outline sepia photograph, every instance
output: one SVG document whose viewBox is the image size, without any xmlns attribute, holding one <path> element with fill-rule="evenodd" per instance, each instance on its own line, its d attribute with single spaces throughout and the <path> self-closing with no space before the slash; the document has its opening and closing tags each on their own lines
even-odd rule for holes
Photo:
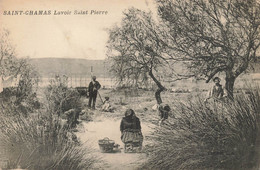
<svg viewBox="0 0 260 170">
<path fill-rule="evenodd" d="M 0 0 L 0 170 L 260 170 L 260 0 L 94 0 Z"/>
</svg>

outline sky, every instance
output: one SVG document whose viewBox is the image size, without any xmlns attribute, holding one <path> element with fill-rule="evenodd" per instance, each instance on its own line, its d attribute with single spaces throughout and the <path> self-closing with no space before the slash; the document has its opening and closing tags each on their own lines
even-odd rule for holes
<svg viewBox="0 0 260 170">
<path fill-rule="evenodd" d="M 10 37 L 12 44 L 16 47 L 17 57 L 44 58 L 71 58 L 96 59 L 96 60 L 105 59 L 106 55 L 106 43 L 108 39 L 107 29 L 115 24 L 120 22 L 123 15 L 122 12 L 130 7 L 135 7 L 147 11 L 151 10 L 156 14 L 154 0 L 75 0 L 71 1 L 67 0 L 0 0 L 0 28 L 4 28 L 10 31 Z M 38 11 L 41 10 L 51 10 L 51 15 L 25 15 L 29 11 Z M 107 11 L 107 14 L 90 14 L 91 10 L 100 11 Z M 88 11 L 88 14 L 82 15 L 75 15 L 74 10 L 81 11 Z M 61 11 L 71 11 L 71 15 L 54 15 Z M 14 15 L 9 15 L 14 11 L 22 11 L 22 14 Z"/>
</svg>

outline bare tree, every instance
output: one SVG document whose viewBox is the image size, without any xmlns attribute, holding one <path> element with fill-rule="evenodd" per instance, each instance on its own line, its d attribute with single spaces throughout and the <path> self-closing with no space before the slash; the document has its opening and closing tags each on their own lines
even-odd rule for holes
<svg viewBox="0 0 260 170">
<path fill-rule="evenodd" d="M 162 84 L 156 77 L 158 73 L 157 68 L 161 67 L 167 64 L 167 56 L 164 56 L 164 46 L 158 41 L 162 37 L 156 37 L 161 34 L 157 32 L 160 30 L 158 25 L 153 21 L 151 13 L 147 13 L 137 9 L 131 8 L 125 12 L 120 27 L 116 26 L 109 30 L 109 36 L 108 47 L 109 51 L 108 56 L 112 64 L 112 71 L 115 76 L 122 82 L 126 80 L 147 80 L 148 75 L 154 82 L 158 88 L 155 94 L 156 99 L 158 104 L 162 103 L 162 100 L 160 94 L 162 91 L 166 89 Z"/>
<path fill-rule="evenodd" d="M 198 78 L 206 77 L 206 82 L 208 82 L 218 73 L 225 73 L 225 78 L 226 82 L 225 87 L 228 92 L 228 97 L 233 98 L 233 89 L 236 78 L 248 69 L 252 63 L 256 62 L 257 56 L 257 50 L 260 44 L 260 32 L 259 28 L 260 22 L 260 6 L 257 0 L 173 0 L 156 0 L 157 2 L 159 15 L 167 28 L 168 32 L 167 36 L 161 39 L 171 52 L 172 57 L 176 60 L 185 63 L 189 71 L 189 76 L 194 76 Z"/>
</svg>

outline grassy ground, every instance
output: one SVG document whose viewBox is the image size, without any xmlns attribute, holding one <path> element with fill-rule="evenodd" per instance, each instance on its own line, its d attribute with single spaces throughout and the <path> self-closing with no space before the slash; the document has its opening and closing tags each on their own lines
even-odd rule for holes
<svg viewBox="0 0 260 170">
<path fill-rule="evenodd" d="M 159 117 L 157 111 L 152 108 L 156 103 L 153 92 L 149 91 L 135 90 L 122 90 L 118 91 L 101 89 L 100 92 L 101 97 L 109 96 L 112 105 L 116 110 L 112 113 L 99 111 L 102 103 L 100 98 L 97 99 L 97 110 L 92 111 L 95 118 L 94 122 L 91 126 L 85 125 L 88 130 L 92 125 L 96 128 L 97 135 L 101 138 L 110 134 L 113 140 L 120 142 L 119 127 L 119 121 L 124 115 L 124 111 L 128 108 L 133 108 L 144 127 L 155 127 L 155 128 L 145 128 L 145 140 L 147 145 L 150 146 L 157 142 L 156 149 L 147 151 L 148 155 L 154 154 L 155 158 L 149 161 L 156 162 L 165 161 L 165 164 L 161 163 L 157 166 L 147 166 L 144 168 L 165 169 L 174 169 L 173 167 L 180 167 L 177 169 L 185 169 L 193 167 L 198 169 L 209 168 L 211 169 L 227 167 L 235 169 L 239 168 L 252 167 L 256 158 L 251 153 L 255 152 L 257 148 L 254 143 L 256 135 L 254 130 L 256 126 L 252 124 L 255 113 L 250 113 L 258 106 L 250 105 L 250 101 L 247 98 L 240 101 L 227 110 L 224 110 L 211 114 L 205 112 L 205 108 L 200 107 L 200 103 L 193 102 L 199 98 L 202 100 L 206 94 L 201 92 L 183 93 L 174 93 L 166 92 L 162 93 L 162 98 L 164 102 L 169 104 L 173 109 L 170 116 L 168 129 L 165 133 L 156 127 L 158 122 Z M 124 155 L 110 156 L 101 154 L 108 163 L 107 168 L 116 169 L 119 164 L 121 169 L 124 165 L 123 160 L 131 160 L 125 162 L 125 166 L 130 167 L 135 167 L 140 164 L 135 160 L 139 157 L 134 155 L 134 159 Z M 166 142 L 169 147 L 161 147 L 161 142 Z M 173 161 L 175 166 L 167 165 L 167 161 Z M 87 103 L 89 99 L 82 98 L 82 103 Z M 105 133 L 101 130 L 102 126 L 106 129 Z M 153 139 L 157 137 L 157 140 L 162 139 L 165 141 L 157 141 Z M 139 159 L 146 160 L 146 156 Z M 215 116 L 219 117 L 222 114 L 222 118 L 216 118 Z M 251 157 L 252 161 L 246 161 Z M 244 102 L 251 106 L 247 107 Z M 230 117 L 230 114 L 237 117 Z M 117 162 L 116 160 L 121 161 L 121 163 Z M 236 137 L 232 137 L 232 133 Z M 153 164 L 148 161 L 148 164 Z M 238 97 L 240 94 L 236 94 Z M 201 136 L 206 135 L 206 137 Z"/>
<path fill-rule="evenodd" d="M 94 161 L 86 164 L 93 165 L 92 169 L 130 169 L 137 168 L 146 163 L 151 166 L 153 162 L 161 163 L 156 165 L 145 168 L 151 169 L 174 169 L 173 167 L 180 167 L 177 169 L 184 169 L 195 164 L 202 169 L 206 167 L 214 169 L 214 165 L 222 163 L 215 160 L 221 160 L 219 150 L 224 148 L 228 151 L 223 160 L 227 160 L 227 164 L 229 158 L 235 158 L 238 160 L 232 162 L 234 165 L 243 160 L 239 155 L 243 154 L 251 146 L 252 138 L 256 137 L 252 132 L 257 127 L 251 127 L 251 122 L 255 120 L 251 116 L 251 110 L 257 110 L 258 105 L 250 105 L 248 108 L 245 104 L 250 104 L 249 98 L 242 100 L 231 108 L 226 114 L 232 114 L 238 116 L 229 122 L 224 119 L 217 118 L 219 113 L 209 114 L 200 104 L 193 101 L 206 96 L 205 91 L 195 91 L 184 93 L 175 93 L 168 91 L 161 94 L 163 102 L 168 103 L 172 109 L 166 129 L 157 127 L 159 118 L 157 110 L 153 108 L 156 103 L 154 92 L 137 89 L 130 90 L 128 89 L 115 90 L 109 89 L 99 89 L 100 96 L 97 97 L 97 110 L 87 110 L 88 99 L 85 96 L 80 98 L 82 109 L 86 109 L 93 121 L 89 122 L 85 121 L 81 121 L 77 134 L 83 143 L 83 145 L 79 147 L 70 148 L 69 145 L 58 152 L 53 150 L 57 157 L 64 162 L 60 165 L 70 166 L 65 164 L 67 161 L 63 159 L 63 154 L 67 155 L 69 160 L 81 162 L 85 151 L 88 155 L 92 154 L 105 161 L 97 164 L 95 159 L 86 157 L 86 161 Z M 100 153 L 97 142 L 101 138 L 108 137 L 114 140 L 121 145 L 119 125 L 121 120 L 127 108 L 132 108 L 140 119 L 143 129 L 145 150 L 147 154 L 132 154 L 117 153 L 112 155 Z M 25 136 L 31 133 L 32 135 L 25 138 L 28 144 L 33 144 L 29 139 L 37 137 L 36 124 L 31 125 L 26 119 L 20 122 L 28 125 L 23 125 L 26 129 L 21 128 L 13 131 L 13 136 L 21 131 L 24 135 L 20 140 L 23 141 Z M 105 96 L 110 97 L 110 102 L 115 112 L 104 112 L 100 111 L 101 106 Z M 218 135 L 222 135 L 221 138 L 224 142 L 228 142 L 234 145 L 239 144 L 231 150 L 222 143 L 214 142 L 218 139 Z M 55 159 L 55 154 L 54 157 L 49 157 L 53 160 L 47 167 L 55 166 L 58 167 L 60 161 Z M 44 89 L 39 89 L 38 94 L 41 102 L 47 102 L 44 100 Z M 34 147 L 25 147 L 28 151 L 27 156 L 34 152 Z M 211 166 L 204 166 L 208 160 L 209 158 Z M 15 148 L 19 149 L 21 145 L 17 143 Z M 82 170 L 82 163 L 80 166 L 74 165 L 70 167 L 80 167 Z M 170 162 L 174 162 L 174 166 L 166 164 Z M 155 159 L 151 159 L 150 155 L 155 155 Z M 194 156 L 203 159 L 192 159 Z M 235 148 L 236 156 L 232 155 Z M 229 137 L 231 131 L 234 136 Z M 78 158 L 76 153 L 81 152 Z M 87 149 L 93 147 L 93 151 Z M 28 167 L 25 163 L 22 167 Z M 237 141 L 245 144 L 241 145 Z M 154 146 L 152 150 L 149 146 Z M 219 154 L 215 158 L 214 154 Z M 163 146 L 160 142 L 164 142 Z M 156 141 L 155 138 L 160 139 Z"/>
<path fill-rule="evenodd" d="M 258 130 L 257 121 L 259 117 L 260 103 L 258 90 L 250 93 L 236 95 L 234 102 L 224 103 L 213 103 L 205 105 L 203 99 L 197 98 L 192 99 L 187 99 L 183 102 L 176 101 L 170 104 L 173 109 L 173 113 L 163 127 L 154 129 L 156 130 L 150 137 L 154 144 L 147 151 L 149 156 L 149 160 L 143 168 L 162 169 L 247 169 L 251 169 L 257 166 L 257 157 L 255 156 L 257 147 L 256 139 L 259 131 Z"/>
<path fill-rule="evenodd" d="M 111 114 L 111 116 L 116 116 L 119 111 L 122 111 L 127 108 L 131 108 L 135 110 L 137 113 L 146 114 L 152 114 L 150 113 L 155 111 L 151 108 L 156 104 L 156 102 L 153 91 L 139 90 L 117 90 L 101 89 L 99 92 L 102 99 L 103 101 L 105 96 L 111 97 L 110 98 L 111 105 L 118 111 L 114 113 L 116 114 Z M 175 99 L 181 100 L 185 101 L 188 98 L 192 98 L 192 96 L 199 94 L 197 93 L 178 93 L 162 92 L 162 94 L 161 94 L 163 102 L 169 103 L 169 104 L 173 103 Z M 102 104 L 102 103 L 99 96 L 97 98 L 97 107 L 100 108 Z M 87 104 L 88 100 L 83 98 L 83 102 Z M 123 116 L 124 112 L 122 112 Z"/>
</svg>

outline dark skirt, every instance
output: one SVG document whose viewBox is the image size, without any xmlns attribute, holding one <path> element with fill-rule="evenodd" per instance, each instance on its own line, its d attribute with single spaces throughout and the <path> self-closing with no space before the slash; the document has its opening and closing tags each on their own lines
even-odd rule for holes
<svg viewBox="0 0 260 170">
<path fill-rule="evenodd" d="M 160 118 L 163 119 L 168 119 L 168 112 L 163 112 L 165 111 L 161 112 L 160 113 Z"/>
<path fill-rule="evenodd" d="M 143 136 L 140 130 L 127 129 L 125 130 L 124 130 L 121 136 L 121 139 L 123 143 L 142 143 L 143 141 Z"/>
</svg>

